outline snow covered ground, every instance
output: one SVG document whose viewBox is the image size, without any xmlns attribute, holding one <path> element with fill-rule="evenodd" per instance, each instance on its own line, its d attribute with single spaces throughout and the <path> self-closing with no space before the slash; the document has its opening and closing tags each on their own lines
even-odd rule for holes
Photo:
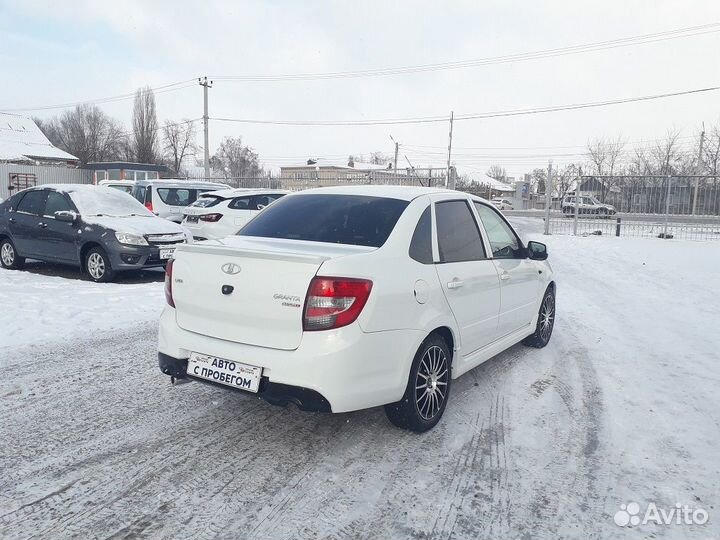
<svg viewBox="0 0 720 540">
<path fill-rule="evenodd" d="M 434 430 L 421 436 L 393 429 L 380 408 L 343 415 L 309 414 L 196 383 L 172 387 L 155 366 L 155 319 L 163 303 L 162 283 L 151 278 L 117 285 L 96 285 L 67 277 L 0 271 L 1 333 L 0 426 L 0 535 L 3 539 L 26 538 L 469 538 L 720 538 L 720 399 L 717 389 L 720 384 L 720 248 L 717 243 L 539 235 L 541 220 L 519 217 L 513 220 L 527 235 L 547 243 L 558 280 L 558 319 L 551 344 L 541 351 L 516 345 L 456 381 L 444 419 Z M 708 511 L 709 521 L 703 525 L 642 525 L 620 528 L 613 519 L 623 503 L 671 510 L 677 502 Z"/>
</svg>

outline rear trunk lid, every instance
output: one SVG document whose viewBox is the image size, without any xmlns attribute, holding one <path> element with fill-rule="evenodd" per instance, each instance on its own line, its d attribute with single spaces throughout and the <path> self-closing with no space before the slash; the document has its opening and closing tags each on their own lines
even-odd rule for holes
<svg viewBox="0 0 720 540">
<path fill-rule="evenodd" d="M 173 272 L 173 295 L 178 326 L 186 330 L 233 342 L 284 350 L 293 350 L 299 346 L 303 332 L 302 323 L 305 298 L 310 282 L 325 261 L 347 255 L 371 251 L 376 248 L 279 239 L 233 236 L 220 240 L 180 246 L 176 251 Z"/>
</svg>

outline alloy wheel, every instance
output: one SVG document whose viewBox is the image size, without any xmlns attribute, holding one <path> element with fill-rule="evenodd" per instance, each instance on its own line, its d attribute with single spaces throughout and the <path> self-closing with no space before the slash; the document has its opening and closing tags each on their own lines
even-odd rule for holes
<svg viewBox="0 0 720 540">
<path fill-rule="evenodd" d="M 552 295 L 548 295 L 543 302 L 540 313 L 540 335 L 543 340 L 548 340 L 552 331 L 554 320 L 554 298 Z"/>
<path fill-rule="evenodd" d="M 441 410 L 446 398 L 449 375 L 448 361 L 443 349 L 437 346 L 431 346 L 424 354 L 419 364 L 415 387 L 415 398 L 417 409 L 421 417 L 427 420 L 433 419 Z"/>
<path fill-rule="evenodd" d="M 8 267 L 12 266 L 15 260 L 15 255 L 13 247 L 10 243 L 4 243 L 0 251 L 0 257 L 4 265 Z"/>
<path fill-rule="evenodd" d="M 88 258 L 87 264 L 87 268 L 88 272 L 93 279 L 100 279 L 104 276 L 105 272 L 105 262 L 102 256 L 98 253 L 92 253 Z"/>
</svg>

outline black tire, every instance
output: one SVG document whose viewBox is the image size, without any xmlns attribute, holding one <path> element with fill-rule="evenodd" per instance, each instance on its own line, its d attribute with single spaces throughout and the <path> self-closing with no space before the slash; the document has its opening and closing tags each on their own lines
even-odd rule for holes
<svg viewBox="0 0 720 540">
<path fill-rule="evenodd" d="M 420 433 L 430 430 L 438 423 L 442 416 L 448 401 L 451 384 L 451 375 L 452 355 L 445 340 L 437 334 L 431 334 L 423 343 L 418 350 L 412 364 L 407 387 L 404 395 L 400 401 L 385 406 L 385 412 L 391 423 L 400 428 Z M 419 387 L 425 385 L 424 389 Z"/>
<path fill-rule="evenodd" d="M 555 294 L 555 288 L 551 284 L 546 290 L 538 312 L 538 319 L 535 332 L 531 335 L 524 339 L 522 343 L 528 346 L 539 348 L 543 348 L 549 343 L 553 330 L 556 317 Z"/>
<path fill-rule="evenodd" d="M 0 243 L 0 265 L 4 268 L 14 270 L 22 268 L 25 262 L 25 258 L 18 255 L 14 245 L 10 239 L 3 239 Z"/>
<path fill-rule="evenodd" d="M 95 282 L 102 283 L 113 281 L 115 274 L 112 268 L 109 258 L 104 249 L 97 247 L 92 247 L 86 254 L 84 264 L 84 268 L 89 279 Z"/>
</svg>

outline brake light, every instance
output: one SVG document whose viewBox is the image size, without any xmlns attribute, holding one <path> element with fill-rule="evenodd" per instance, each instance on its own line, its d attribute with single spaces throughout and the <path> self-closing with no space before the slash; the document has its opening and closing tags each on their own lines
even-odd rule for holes
<svg viewBox="0 0 720 540">
<path fill-rule="evenodd" d="M 223 216 L 223 214 L 215 213 L 209 213 L 211 214 L 200 215 L 199 218 L 201 221 L 210 222 L 214 222 L 212 223 L 219 221 Z"/>
<path fill-rule="evenodd" d="M 314 277 L 310 284 L 305 304 L 303 324 L 303 329 L 309 331 L 333 329 L 345 326 L 355 321 L 361 312 L 368 299 L 373 284 L 370 280 L 346 278 L 324 277 Z"/>
<path fill-rule="evenodd" d="M 168 304 L 169 305 L 174 308 L 175 306 L 172 290 L 173 262 L 174 263 L 173 259 L 170 259 L 167 263 L 166 267 L 165 282 L 165 297 Z"/>
<path fill-rule="evenodd" d="M 153 206 L 152 202 L 148 201 L 149 202 L 145 202 L 144 206 L 151 212 L 153 212 Z"/>
</svg>

